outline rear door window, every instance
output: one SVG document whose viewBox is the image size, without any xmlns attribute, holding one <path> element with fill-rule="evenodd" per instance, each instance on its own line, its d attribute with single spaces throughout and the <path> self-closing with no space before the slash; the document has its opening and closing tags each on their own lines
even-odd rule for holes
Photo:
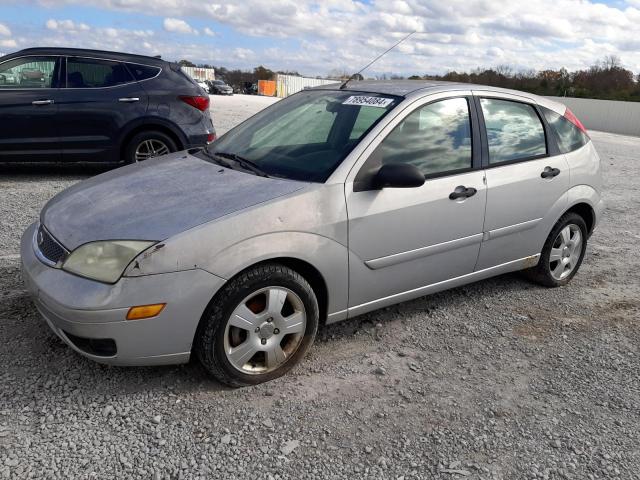
<svg viewBox="0 0 640 480">
<path fill-rule="evenodd" d="M 546 139 L 543 125 L 534 107 L 528 104 L 501 99 L 483 98 L 480 101 L 486 127 L 488 142 L 490 164 L 497 164 L 544 157 L 547 153 Z"/>
<path fill-rule="evenodd" d="M 71 57 L 67 59 L 67 88 L 98 88 L 111 87 L 127 83 L 134 82 L 133 78 L 126 68 L 123 63 L 114 61 L 107 60 L 80 58 L 73 58 Z"/>
<path fill-rule="evenodd" d="M 558 142 L 558 147 L 562 153 L 567 153 L 578 149 L 585 145 L 590 139 L 572 123 L 563 116 L 556 113 L 549 109 L 542 107 L 542 111 L 547 121 L 555 135 Z"/>
</svg>

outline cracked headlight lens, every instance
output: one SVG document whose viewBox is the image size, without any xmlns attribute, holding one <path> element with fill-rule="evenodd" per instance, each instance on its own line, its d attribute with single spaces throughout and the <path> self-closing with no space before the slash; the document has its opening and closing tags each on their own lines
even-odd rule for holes
<svg viewBox="0 0 640 480">
<path fill-rule="evenodd" d="M 107 283 L 115 283 L 120 278 L 128 264 L 143 251 L 156 243 L 152 241 L 119 241 L 98 241 L 85 244 L 74 250 L 63 264 L 62 269 L 81 276 Z"/>
</svg>

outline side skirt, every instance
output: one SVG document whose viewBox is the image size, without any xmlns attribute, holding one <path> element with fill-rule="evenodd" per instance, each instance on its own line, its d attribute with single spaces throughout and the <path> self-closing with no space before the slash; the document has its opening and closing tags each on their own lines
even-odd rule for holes
<svg viewBox="0 0 640 480">
<path fill-rule="evenodd" d="M 503 274 L 533 267 L 537 265 L 540 258 L 540 254 L 531 256 L 509 262 L 436 283 L 392 295 L 351 307 L 345 310 L 329 314 L 326 323 L 329 324 L 369 312 L 374 310 L 410 300 L 423 296 Z"/>
</svg>

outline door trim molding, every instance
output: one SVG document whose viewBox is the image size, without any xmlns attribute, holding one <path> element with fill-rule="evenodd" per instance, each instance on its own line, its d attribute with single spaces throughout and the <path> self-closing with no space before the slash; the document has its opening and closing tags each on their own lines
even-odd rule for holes
<svg viewBox="0 0 640 480">
<path fill-rule="evenodd" d="M 366 266 L 372 270 L 376 270 L 436 254 L 469 246 L 477 243 L 481 243 L 483 236 L 482 232 L 473 235 L 420 248 L 373 259 L 364 262 Z"/>
<path fill-rule="evenodd" d="M 495 229 L 485 232 L 485 236 L 484 241 L 490 240 L 504 236 L 513 234 L 535 228 L 543 219 L 543 217 L 531 220 L 515 224 L 508 226 Z"/>
</svg>

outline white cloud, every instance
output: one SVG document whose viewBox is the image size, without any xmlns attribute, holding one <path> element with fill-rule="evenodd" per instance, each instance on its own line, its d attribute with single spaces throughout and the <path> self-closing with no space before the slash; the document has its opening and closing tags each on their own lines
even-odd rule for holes
<svg viewBox="0 0 640 480">
<path fill-rule="evenodd" d="M 95 28 L 90 33 L 71 21 L 49 20 L 47 26 L 54 42 L 78 45 L 86 37 L 86 44 L 133 51 L 162 53 L 164 58 L 188 58 L 193 61 L 245 67 L 261 62 L 273 69 L 292 69 L 311 74 L 324 74 L 333 69 L 353 70 L 363 65 L 411 30 L 420 32 L 382 59 L 367 73 L 380 72 L 409 74 L 440 73 L 451 69 L 464 70 L 507 64 L 517 69 L 537 69 L 566 67 L 570 69 L 586 68 L 607 54 L 618 54 L 628 68 L 640 73 L 640 0 L 628 0 L 618 8 L 591 0 L 515 0 L 508 2 L 476 0 L 376 0 L 366 3 L 362 0 L 283 0 L 267 3 L 262 0 L 208 0 L 156 0 L 154 12 L 162 12 L 164 31 L 194 35 L 199 32 L 187 22 L 193 17 L 212 25 L 200 30 L 199 44 L 191 44 L 197 37 L 168 39 L 159 34 L 136 35 L 132 30 L 117 29 L 118 37 L 112 38 L 106 29 Z M 26 0 L 56 9 L 64 5 L 80 5 L 122 12 L 123 16 L 150 15 L 148 0 Z M 232 33 L 221 38 L 227 48 L 214 49 L 205 43 L 216 31 L 216 25 L 225 25 Z M 234 34 L 244 35 L 242 47 L 250 47 L 252 51 L 234 50 Z"/>
<path fill-rule="evenodd" d="M 17 43 L 15 40 L 11 39 L 2 39 L 4 40 L 0 40 L 0 47 L 3 48 L 15 48 L 17 47 Z"/>
<path fill-rule="evenodd" d="M 198 34 L 198 31 L 190 26 L 186 21 L 176 18 L 165 18 L 163 24 L 164 29 L 169 32 L 172 32 L 186 34 Z"/>
<path fill-rule="evenodd" d="M 85 32 L 90 30 L 90 28 L 87 24 L 83 23 L 77 23 L 71 20 L 63 20 L 49 19 L 45 24 L 48 30 L 58 30 L 66 32 L 71 33 Z"/>
<path fill-rule="evenodd" d="M 0 36 L 11 36 L 11 30 L 7 26 L 2 23 L 0 23 Z"/>
</svg>

